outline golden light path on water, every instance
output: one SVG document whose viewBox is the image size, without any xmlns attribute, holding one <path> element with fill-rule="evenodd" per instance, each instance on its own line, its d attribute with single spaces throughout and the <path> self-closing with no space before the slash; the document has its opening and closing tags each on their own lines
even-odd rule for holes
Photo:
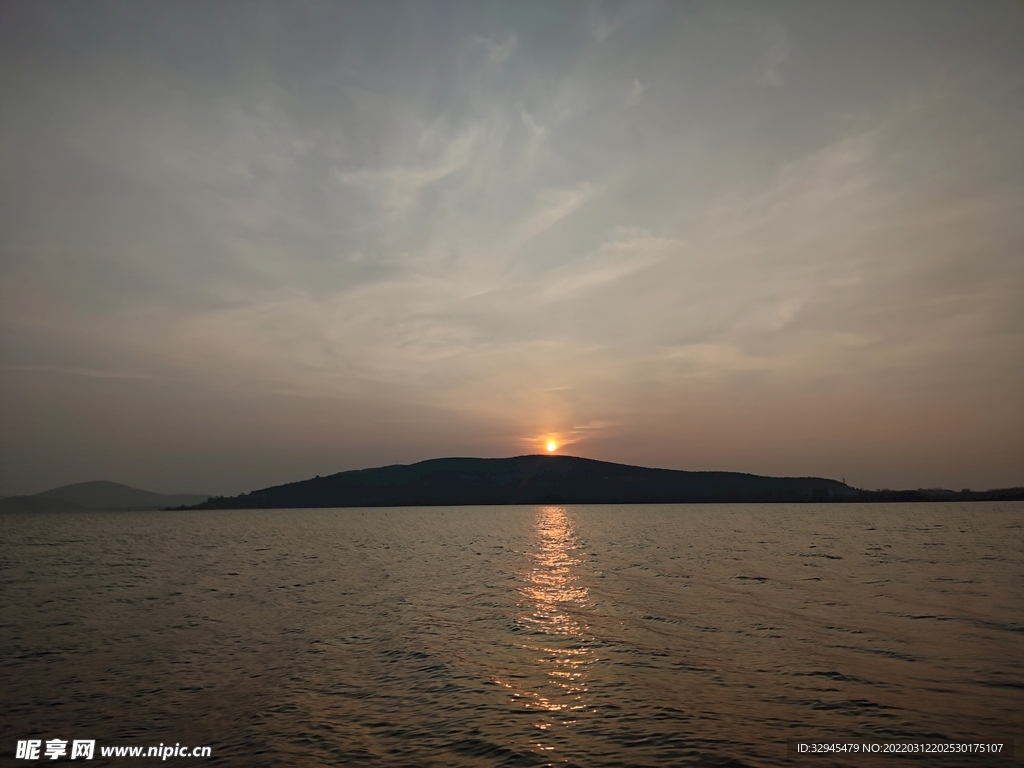
<svg viewBox="0 0 1024 768">
<path fill-rule="evenodd" d="M 574 614 L 587 605 L 590 590 L 579 582 L 578 569 L 582 561 L 575 555 L 579 545 L 569 514 L 561 506 L 545 506 L 538 510 L 535 527 L 534 567 L 522 575 L 517 623 L 529 633 L 529 639 L 518 646 L 534 657 L 539 674 L 526 674 L 520 680 L 496 681 L 511 691 L 513 701 L 539 714 L 534 726 L 543 732 L 555 726 L 573 726 L 577 721 L 577 716 L 587 709 L 587 667 L 596 660 L 588 643 L 587 628 Z M 545 751 L 554 750 L 553 746 L 536 743 L 536 747 Z"/>
</svg>

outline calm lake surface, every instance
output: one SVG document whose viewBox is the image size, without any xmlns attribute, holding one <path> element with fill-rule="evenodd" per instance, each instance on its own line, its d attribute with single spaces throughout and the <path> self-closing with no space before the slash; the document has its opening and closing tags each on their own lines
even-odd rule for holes
<svg viewBox="0 0 1024 768">
<path fill-rule="evenodd" d="M 908 762 L 897 758 L 788 758 L 786 739 L 1016 740 L 1016 758 L 935 756 L 916 765 L 1020 765 L 1024 731 L 1024 503 L 849 505 L 715 505 L 476 507 L 0 515 L 1 765 L 30 765 L 13 757 L 17 738 L 97 739 L 97 744 L 211 745 L 212 759 L 168 758 L 166 765 L 311 766 L 657 766 L 882 765 Z M 100 759 L 91 764 L 156 764 L 155 760 Z"/>
</svg>

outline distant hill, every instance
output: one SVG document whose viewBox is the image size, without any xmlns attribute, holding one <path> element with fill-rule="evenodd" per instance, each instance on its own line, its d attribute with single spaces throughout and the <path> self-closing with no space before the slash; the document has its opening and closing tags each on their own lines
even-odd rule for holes
<svg viewBox="0 0 1024 768">
<path fill-rule="evenodd" d="M 106 481 L 94 481 L 65 486 L 30 496 L 13 496 L 0 499 L 0 511 L 16 512 L 29 511 L 121 510 L 154 510 L 199 504 L 210 497 L 204 494 L 161 494 L 134 488 L 118 483 Z"/>
<path fill-rule="evenodd" d="M 855 498 L 860 492 L 836 480 L 812 477 L 778 478 L 731 472 L 693 472 L 637 467 L 568 456 L 533 455 L 502 459 L 450 458 L 346 472 L 268 488 L 234 497 L 212 497 L 194 509 L 481 505 L 570 503 L 782 502 L 843 500 Z"/>
</svg>

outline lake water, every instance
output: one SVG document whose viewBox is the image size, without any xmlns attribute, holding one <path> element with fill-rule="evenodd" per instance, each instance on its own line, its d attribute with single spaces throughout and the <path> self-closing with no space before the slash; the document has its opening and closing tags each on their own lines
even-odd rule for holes
<svg viewBox="0 0 1024 768">
<path fill-rule="evenodd" d="M 711 505 L 480 507 L 0 515 L 3 539 L 0 608 L 2 765 L 29 765 L 13 758 L 18 738 L 95 739 L 99 745 L 209 744 L 213 758 L 168 758 L 166 765 L 310 766 L 327 765 L 410 766 L 727 766 L 904 764 L 900 758 L 788 758 L 786 740 L 1017 740 L 1017 758 L 938 756 L 913 761 L 919 765 L 1020 765 L 1024 719 L 1024 503 L 852 505 Z"/>
</svg>

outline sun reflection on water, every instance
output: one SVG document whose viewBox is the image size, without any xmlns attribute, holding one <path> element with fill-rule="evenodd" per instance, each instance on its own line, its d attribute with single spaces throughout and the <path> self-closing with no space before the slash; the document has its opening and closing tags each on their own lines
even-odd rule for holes
<svg viewBox="0 0 1024 768">
<path fill-rule="evenodd" d="M 579 618 L 579 609 L 587 604 L 589 591 L 579 578 L 580 559 L 576 554 L 579 544 L 569 514 L 560 506 L 548 506 L 539 508 L 535 525 L 535 546 L 532 569 L 523 574 L 517 622 L 531 637 L 519 646 L 533 655 L 536 666 L 518 679 L 497 682 L 508 688 L 515 703 L 538 712 L 539 718 L 533 725 L 544 733 L 555 726 L 571 726 L 587 707 L 587 667 L 595 660 L 587 636 L 587 627 Z M 536 748 L 548 751 L 552 746 L 537 742 Z"/>
</svg>

